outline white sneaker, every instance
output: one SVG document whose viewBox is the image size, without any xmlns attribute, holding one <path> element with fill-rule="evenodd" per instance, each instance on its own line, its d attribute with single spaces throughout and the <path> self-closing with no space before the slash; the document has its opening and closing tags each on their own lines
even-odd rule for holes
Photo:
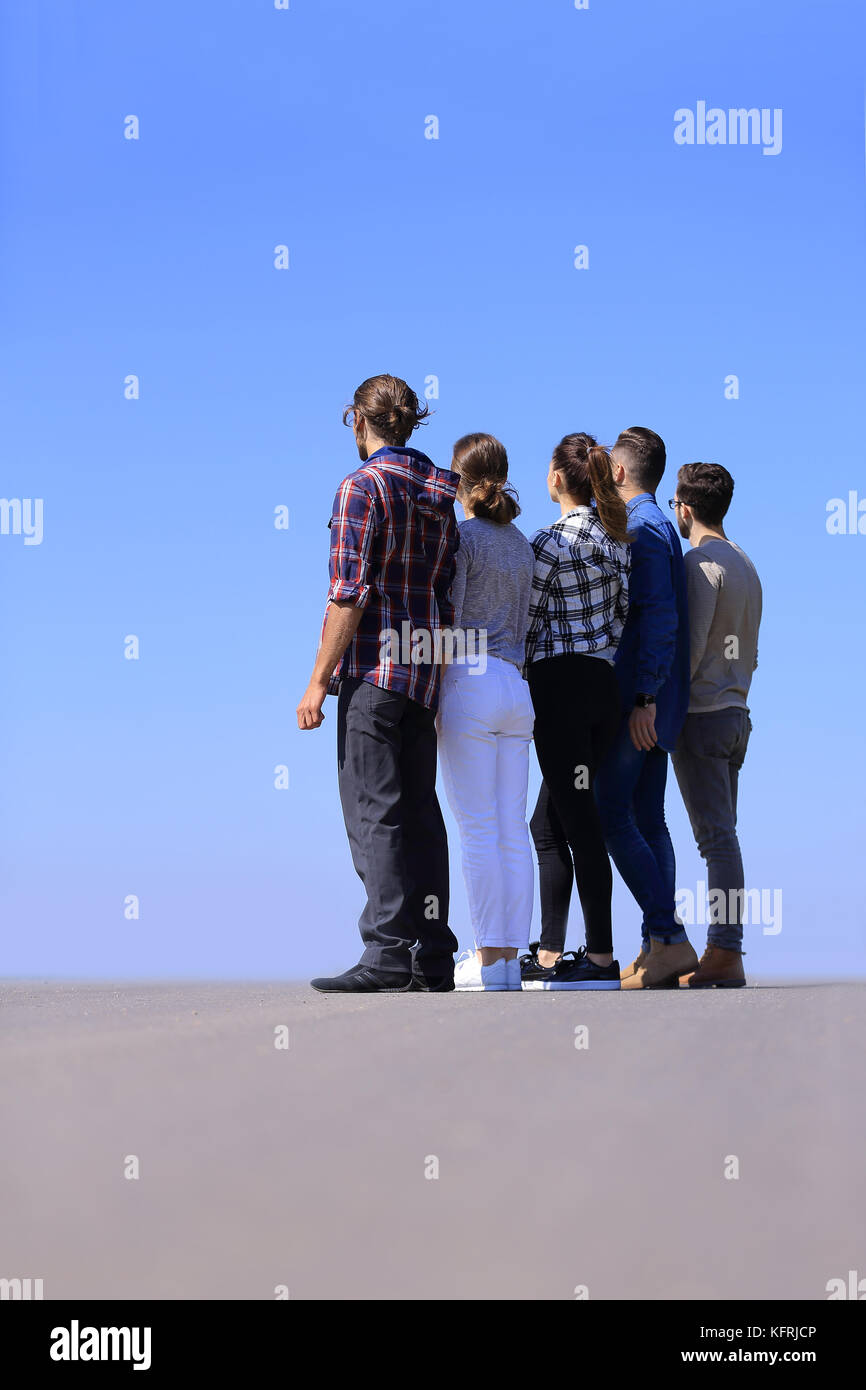
<svg viewBox="0 0 866 1390">
<path fill-rule="evenodd" d="M 454 974 L 455 990 L 476 990 L 481 988 L 481 970 L 479 957 L 474 949 L 464 951 L 457 959 Z"/>
<path fill-rule="evenodd" d="M 506 983 L 508 991 L 522 991 L 522 973 L 519 958 L 515 958 L 506 962 Z"/>
<path fill-rule="evenodd" d="M 508 963 L 505 959 L 501 958 L 489 966 L 481 966 L 481 988 L 486 991 L 507 991 L 509 987 L 507 980 L 507 967 Z"/>
<path fill-rule="evenodd" d="M 481 966 L 479 957 L 476 951 L 470 950 L 465 952 L 459 957 L 455 967 L 455 991 L 504 991 L 508 989 L 506 970 L 507 963 L 503 958 L 488 966 Z"/>
</svg>

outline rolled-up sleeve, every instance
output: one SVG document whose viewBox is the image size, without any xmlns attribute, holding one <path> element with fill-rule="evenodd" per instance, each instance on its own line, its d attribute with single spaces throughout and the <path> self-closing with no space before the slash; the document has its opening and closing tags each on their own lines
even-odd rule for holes
<svg viewBox="0 0 866 1390">
<path fill-rule="evenodd" d="M 330 528 L 330 550 L 328 603 L 351 602 L 354 606 L 363 608 L 368 601 L 373 575 L 373 548 L 378 522 L 374 500 L 364 487 L 353 477 L 348 477 L 342 484 L 335 497 Z"/>
</svg>

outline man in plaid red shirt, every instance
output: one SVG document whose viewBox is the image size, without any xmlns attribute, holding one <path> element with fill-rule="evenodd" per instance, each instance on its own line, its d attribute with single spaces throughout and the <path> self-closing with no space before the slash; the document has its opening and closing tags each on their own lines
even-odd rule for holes
<svg viewBox="0 0 866 1390">
<path fill-rule="evenodd" d="M 311 981 L 317 990 L 343 992 L 452 989 L 456 940 L 448 927 L 449 885 L 447 838 L 435 788 L 437 746 L 434 722 L 440 685 L 439 637 L 453 622 L 449 596 L 459 535 L 453 506 L 459 478 L 405 443 L 428 412 L 403 380 L 386 375 L 369 378 L 358 389 L 343 421 L 351 421 L 362 466 L 344 479 L 336 495 L 330 527 L 330 586 L 320 645 L 312 677 L 297 712 L 300 730 L 319 728 L 326 694 L 338 694 L 337 752 L 341 803 L 354 864 L 367 892 L 367 903 L 358 922 L 365 948 L 360 963 L 340 976 Z"/>
</svg>

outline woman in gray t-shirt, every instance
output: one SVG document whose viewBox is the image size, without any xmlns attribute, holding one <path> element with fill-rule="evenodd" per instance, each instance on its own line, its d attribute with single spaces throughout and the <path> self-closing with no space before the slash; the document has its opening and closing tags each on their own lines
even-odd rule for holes
<svg viewBox="0 0 866 1390">
<path fill-rule="evenodd" d="M 437 725 L 443 780 L 448 801 L 460 831 L 463 869 L 476 947 L 457 963 L 456 989 L 499 990 L 522 988 L 517 952 L 528 947 L 533 895 L 533 864 L 526 820 L 529 754 L 534 718 L 528 686 L 522 675 L 535 556 L 531 544 L 512 522 L 520 508 L 507 480 L 507 453 L 499 441 L 486 434 L 471 434 L 457 441 L 451 468 L 461 477 L 457 498 L 464 510 L 452 594 L 454 604 L 453 653 L 444 668 Z"/>
</svg>

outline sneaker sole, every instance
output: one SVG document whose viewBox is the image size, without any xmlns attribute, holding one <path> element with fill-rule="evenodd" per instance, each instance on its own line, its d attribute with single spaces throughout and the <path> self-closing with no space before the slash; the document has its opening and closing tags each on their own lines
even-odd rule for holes
<svg viewBox="0 0 866 1390">
<path fill-rule="evenodd" d="M 536 989 L 554 991 L 584 991 L 588 990 L 595 991 L 611 991 L 620 990 L 621 984 L 619 980 L 612 981 L 574 982 L 534 982 L 522 985 L 524 989 Z"/>
<path fill-rule="evenodd" d="M 503 985 L 496 985 L 492 986 L 486 985 L 472 985 L 468 986 L 456 985 L 454 992 L 510 992 L 507 986 Z"/>
<path fill-rule="evenodd" d="M 412 984 L 393 987 L 384 987 L 375 989 L 353 990 L 327 988 L 310 983 L 315 992 L 345 994 L 395 994 L 412 992 Z"/>
</svg>

